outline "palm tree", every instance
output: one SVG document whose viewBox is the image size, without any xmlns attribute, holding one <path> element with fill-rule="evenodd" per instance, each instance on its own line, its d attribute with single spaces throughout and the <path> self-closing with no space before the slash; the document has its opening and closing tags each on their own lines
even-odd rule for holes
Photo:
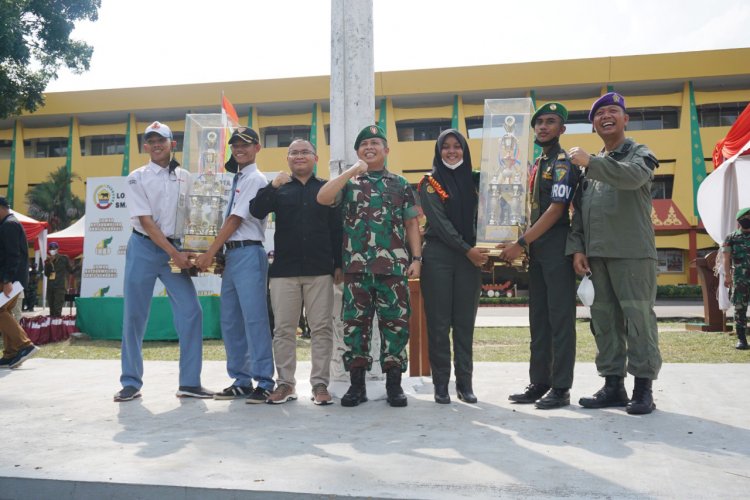
<svg viewBox="0 0 750 500">
<path fill-rule="evenodd" d="M 29 215 L 35 219 L 49 222 L 51 233 L 65 228 L 85 214 L 85 204 L 81 199 L 71 193 L 70 186 L 74 180 L 80 180 L 80 176 L 67 170 L 65 166 L 61 166 L 50 174 L 45 182 L 37 185 L 28 191 L 26 196 L 29 209 Z"/>
</svg>

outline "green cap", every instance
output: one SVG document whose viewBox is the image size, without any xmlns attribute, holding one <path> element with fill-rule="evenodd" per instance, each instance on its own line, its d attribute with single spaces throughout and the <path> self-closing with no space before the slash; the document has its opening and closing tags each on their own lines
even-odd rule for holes
<svg viewBox="0 0 750 500">
<path fill-rule="evenodd" d="M 357 150 L 361 142 L 366 139 L 376 138 L 380 138 L 387 142 L 387 139 L 385 133 L 379 126 L 375 125 L 370 125 L 363 128 L 358 135 L 355 141 L 354 145 L 354 149 Z"/>
<path fill-rule="evenodd" d="M 544 114 L 555 114 L 561 117 L 563 124 L 567 121 L 568 116 L 568 112 L 564 105 L 558 102 L 551 102 L 545 104 L 536 111 L 533 115 L 531 119 L 531 126 L 533 127 L 538 117 Z"/>
<path fill-rule="evenodd" d="M 750 213 L 750 207 L 746 207 L 746 208 L 741 209 L 737 212 L 736 219 L 738 220 L 749 213 Z"/>
</svg>

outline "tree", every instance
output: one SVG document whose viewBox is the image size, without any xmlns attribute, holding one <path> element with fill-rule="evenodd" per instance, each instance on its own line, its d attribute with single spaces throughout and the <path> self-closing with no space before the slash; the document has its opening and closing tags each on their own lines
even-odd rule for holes
<svg viewBox="0 0 750 500">
<path fill-rule="evenodd" d="M 0 0 L 0 79 L 0 119 L 27 111 L 32 112 L 44 103 L 43 93 L 50 80 L 56 78 L 58 70 L 64 65 L 76 74 L 88 70 L 93 48 L 86 43 L 69 39 L 76 21 L 87 20 L 96 21 L 101 0 Z"/>
<path fill-rule="evenodd" d="M 51 233 L 68 227 L 74 221 L 85 214 L 85 203 L 78 197 L 71 194 L 70 187 L 74 180 L 80 180 L 79 176 L 74 173 L 69 173 L 64 165 L 49 175 L 46 181 L 33 187 L 28 191 L 26 196 L 29 209 L 29 215 L 35 219 L 49 222 Z"/>
</svg>

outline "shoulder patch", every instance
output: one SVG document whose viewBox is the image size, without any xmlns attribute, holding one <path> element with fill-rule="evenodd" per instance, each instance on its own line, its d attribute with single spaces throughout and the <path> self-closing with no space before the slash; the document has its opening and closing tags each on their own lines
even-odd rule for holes
<svg viewBox="0 0 750 500">
<path fill-rule="evenodd" d="M 557 160 L 565 160 L 567 155 L 566 154 L 565 152 L 560 152 L 557 157 Z"/>
</svg>

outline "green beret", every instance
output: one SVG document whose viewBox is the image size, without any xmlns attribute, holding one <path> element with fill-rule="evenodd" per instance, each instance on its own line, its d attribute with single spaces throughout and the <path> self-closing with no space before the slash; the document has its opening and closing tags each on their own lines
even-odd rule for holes
<svg viewBox="0 0 750 500">
<path fill-rule="evenodd" d="M 385 133 L 379 126 L 375 125 L 368 125 L 361 130 L 356 139 L 354 145 L 354 149 L 357 150 L 361 142 L 366 139 L 376 138 L 380 138 L 387 142 L 387 139 Z"/>
<path fill-rule="evenodd" d="M 750 213 L 750 207 L 746 207 L 746 208 L 741 209 L 737 212 L 736 219 L 738 220 L 749 213 Z"/>
<path fill-rule="evenodd" d="M 541 115 L 546 114 L 555 114 L 561 117 L 563 124 L 567 121 L 568 116 L 568 112 L 566 108 L 561 103 L 557 102 L 551 102 L 544 105 L 536 111 L 533 115 L 531 119 L 531 126 L 534 126 L 537 118 Z"/>
</svg>

